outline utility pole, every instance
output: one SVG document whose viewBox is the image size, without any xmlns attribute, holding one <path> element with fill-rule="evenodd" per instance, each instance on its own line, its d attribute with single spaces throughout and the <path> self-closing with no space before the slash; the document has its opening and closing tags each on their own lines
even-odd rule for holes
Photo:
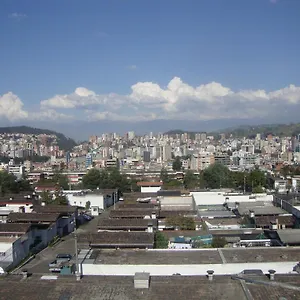
<svg viewBox="0 0 300 300">
<path fill-rule="evenodd" d="M 244 195 L 246 192 L 246 176 L 244 174 Z"/>
<path fill-rule="evenodd" d="M 75 228 L 74 237 L 75 250 L 76 268 L 75 274 L 76 276 L 76 280 L 79 281 L 81 276 L 80 277 L 79 265 L 78 252 L 78 248 L 77 235 L 76 230 Z"/>
</svg>

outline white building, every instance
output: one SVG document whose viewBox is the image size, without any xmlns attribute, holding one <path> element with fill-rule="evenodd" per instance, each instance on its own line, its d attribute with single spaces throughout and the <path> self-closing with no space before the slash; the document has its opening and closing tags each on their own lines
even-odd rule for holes
<svg viewBox="0 0 300 300">
<path fill-rule="evenodd" d="M 110 190 L 106 192 L 105 191 L 101 192 L 100 191 L 94 192 L 89 192 L 82 190 L 76 191 L 68 190 L 62 191 L 66 196 L 70 205 L 88 208 L 91 210 L 92 215 L 98 215 L 103 210 L 113 205 L 119 201 L 119 195 L 117 190 Z"/>
</svg>

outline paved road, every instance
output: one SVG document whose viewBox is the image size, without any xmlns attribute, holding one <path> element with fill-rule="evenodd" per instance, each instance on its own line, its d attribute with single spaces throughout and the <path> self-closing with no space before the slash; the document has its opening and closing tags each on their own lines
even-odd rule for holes
<svg viewBox="0 0 300 300">
<path fill-rule="evenodd" d="M 48 247 L 43 250 L 39 253 L 38 253 L 34 259 L 25 265 L 22 269 L 27 269 L 31 273 L 50 273 L 48 267 L 49 263 L 55 260 L 57 254 L 70 254 L 74 257 L 76 252 L 75 249 L 75 243 L 74 236 L 72 233 L 67 236 L 63 237 L 59 243 L 52 247 Z M 108 212 L 104 212 L 103 214 L 95 218 L 89 222 L 81 226 L 77 229 L 77 233 L 79 234 L 87 232 L 97 232 L 97 225 L 99 218 L 104 218 L 108 216 Z"/>
</svg>

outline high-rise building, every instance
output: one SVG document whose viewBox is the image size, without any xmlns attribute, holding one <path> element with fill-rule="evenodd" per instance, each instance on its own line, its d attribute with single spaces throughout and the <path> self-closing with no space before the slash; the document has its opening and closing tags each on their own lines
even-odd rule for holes
<svg viewBox="0 0 300 300">
<path fill-rule="evenodd" d="M 143 161 L 146 162 L 150 162 L 150 151 L 144 151 L 143 154 Z"/>
<path fill-rule="evenodd" d="M 162 157 L 163 161 L 167 161 L 172 159 L 172 147 L 169 145 L 165 145 L 163 146 Z"/>
<path fill-rule="evenodd" d="M 93 162 L 93 158 L 92 153 L 88 153 L 86 156 L 85 165 L 87 169 L 89 167 L 92 166 Z"/>
<path fill-rule="evenodd" d="M 133 140 L 135 138 L 135 134 L 134 131 L 130 131 L 127 133 L 128 139 L 129 140 Z"/>
</svg>

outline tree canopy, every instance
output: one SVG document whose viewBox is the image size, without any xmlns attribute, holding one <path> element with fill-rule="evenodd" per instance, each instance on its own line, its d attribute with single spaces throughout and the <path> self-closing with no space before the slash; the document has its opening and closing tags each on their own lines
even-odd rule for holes
<svg viewBox="0 0 300 300">
<path fill-rule="evenodd" d="M 168 239 L 164 236 L 162 232 L 158 231 L 155 234 L 155 243 L 154 247 L 158 249 L 164 249 L 168 248 Z"/>
<path fill-rule="evenodd" d="M 93 169 L 89 170 L 82 180 L 83 187 L 89 189 L 113 189 L 117 188 L 122 192 L 126 192 L 131 191 L 131 181 L 127 179 L 126 175 L 121 174 L 119 170 L 117 168 L 113 168 L 108 170 L 106 169 L 101 170 L 97 169 Z"/>
<path fill-rule="evenodd" d="M 195 224 L 194 219 L 190 217 L 174 216 L 175 217 L 170 217 L 166 219 L 166 224 L 169 224 L 167 225 L 177 227 L 181 230 L 195 230 Z"/>
<path fill-rule="evenodd" d="M 200 184 L 198 176 L 195 175 L 193 171 L 189 170 L 184 174 L 184 176 L 183 183 L 185 188 L 188 189 L 192 189 L 198 187 Z"/>
<path fill-rule="evenodd" d="M 0 171 L 0 195 L 4 195 L 7 193 L 18 193 L 24 191 L 32 191 L 32 188 L 29 182 L 24 178 L 18 180 L 16 176 L 6 171 Z"/>
<path fill-rule="evenodd" d="M 182 164 L 181 160 L 179 156 L 175 157 L 175 158 L 172 164 L 173 171 L 181 171 L 182 169 Z"/>
</svg>

